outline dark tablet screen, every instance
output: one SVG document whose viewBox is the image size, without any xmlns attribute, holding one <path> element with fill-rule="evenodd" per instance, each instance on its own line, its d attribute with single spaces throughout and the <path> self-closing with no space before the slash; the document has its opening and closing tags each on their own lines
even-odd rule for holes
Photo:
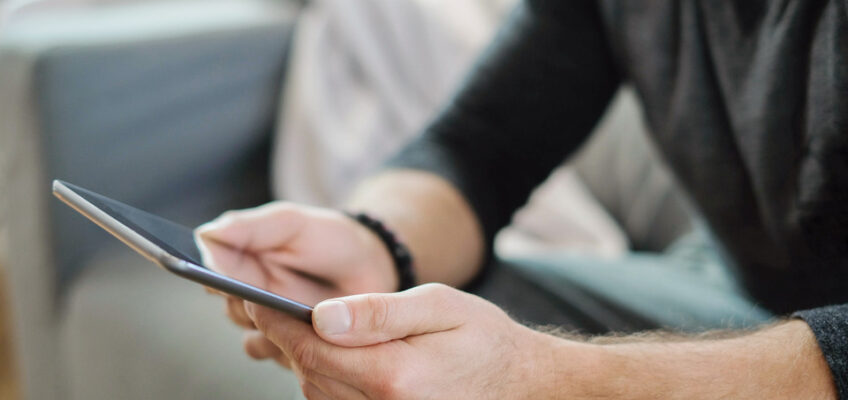
<svg viewBox="0 0 848 400">
<path fill-rule="evenodd" d="M 98 208 L 102 210 L 126 226 L 172 255 L 202 267 L 200 253 L 194 241 L 192 229 L 188 228 L 152 214 L 148 213 L 98 194 L 68 183 L 61 183 Z"/>
</svg>

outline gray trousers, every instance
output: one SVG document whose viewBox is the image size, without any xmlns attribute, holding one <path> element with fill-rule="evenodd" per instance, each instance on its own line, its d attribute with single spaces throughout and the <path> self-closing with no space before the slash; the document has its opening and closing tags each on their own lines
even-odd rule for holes
<svg viewBox="0 0 848 400">
<path fill-rule="evenodd" d="M 713 329 L 728 329 L 749 327 L 768 321 L 772 316 L 753 302 L 738 285 L 733 273 L 719 257 L 712 242 L 703 230 L 696 229 L 661 253 L 633 253 L 614 260 L 588 257 L 565 253 L 518 259 L 499 260 L 468 290 L 499 305 L 520 322 L 533 325 L 556 325 L 588 334 L 665 329 L 692 332 Z"/>
</svg>

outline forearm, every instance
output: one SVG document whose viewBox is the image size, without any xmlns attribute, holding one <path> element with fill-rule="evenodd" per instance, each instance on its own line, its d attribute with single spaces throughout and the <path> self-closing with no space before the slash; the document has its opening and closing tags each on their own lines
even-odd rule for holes
<svg viewBox="0 0 848 400">
<path fill-rule="evenodd" d="M 562 340 L 557 346 L 559 375 L 573 377 L 570 381 L 560 380 L 550 388 L 553 398 L 562 393 L 573 393 L 575 381 L 585 398 L 674 399 L 714 399 L 721 398 L 746 399 L 837 399 L 830 371 L 808 326 L 803 321 L 791 321 L 752 333 L 727 339 L 663 338 L 647 340 L 637 337 L 628 343 L 608 344 L 575 343 Z M 580 352 L 587 365 L 582 368 L 572 365 L 568 361 L 572 352 Z"/>
<path fill-rule="evenodd" d="M 445 180 L 431 173 L 409 170 L 390 170 L 363 182 L 357 189 L 348 204 L 350 209 L 365 211 L 379 218 L 395 231 L 410 249 L 415 261 L 417 283 L 436 282 L 457 286 L 467 283 L 475 274 L 482 264 L 484 247 L 481 229 L 472 210 L 460 193 Z"/>
</svg>

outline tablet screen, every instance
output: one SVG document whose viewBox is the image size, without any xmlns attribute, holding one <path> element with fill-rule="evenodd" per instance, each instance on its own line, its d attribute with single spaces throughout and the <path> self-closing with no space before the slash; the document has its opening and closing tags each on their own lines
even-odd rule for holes
<svg viewBox="0 0 848 400">
<path fill-rule="evenodd" d="M 54 192 L 61 199 L 139 252 L 166 269 L 182 277 L 235 296 L 285 312 L 307 323 L 311 323 L 311 307 L 298 302 L 219 274 L 202 266 L 200 253 L 194 241 L 193 230 L 183 226 L 74 185 L 59 181 L 54 181 Z M 177 264 L 171 262 L 177 260 L 160 259 L 158 254 L 161 250 L 180 260 Z M 120 225 L 120 229 L 125 229 L 134 233 L 134 237 L 111 229 L 118 229 L 113 225 Z M 72 192 L 74 197 L 63 197 L 62 191 Z M 96 209 L 98 213 L 88 214 L 85 209 Z M 153 251 L 150 246 L 158 248 Z M 148 243 L 139 244 L 142 240 Z M 103 217 L 104 212 L 109 219 Z"/>
<path fill-rule="evenodd" d="M 186 227 L 149 213 L 140 210 L 117 201 L 68 183 L 63 181 L 62 183 L 96 207 L 102 210 L 123 224 L 167 252 L 174 256 L 202 267 L 200 253 L 194 241 L 193 231 Z"/>
</svg>

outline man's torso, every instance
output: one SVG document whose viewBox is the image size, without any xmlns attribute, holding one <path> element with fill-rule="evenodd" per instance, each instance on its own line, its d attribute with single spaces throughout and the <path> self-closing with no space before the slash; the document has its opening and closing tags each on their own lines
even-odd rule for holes
<svg viewBox="0 0 848 400">
<path fill-rule="evenodd" d="M 729 2 L 694 1 L 604 0 L 603 14 L 614 53 L 623 73 L 640 94 L 657 145 L 741 271 L 750 291 L 778 312 L 848 299 L 838 287 L 848 268 L 848 74 L 848 5 L 842 1 L 767 1 L 745 0 Z"/>
</svg>

